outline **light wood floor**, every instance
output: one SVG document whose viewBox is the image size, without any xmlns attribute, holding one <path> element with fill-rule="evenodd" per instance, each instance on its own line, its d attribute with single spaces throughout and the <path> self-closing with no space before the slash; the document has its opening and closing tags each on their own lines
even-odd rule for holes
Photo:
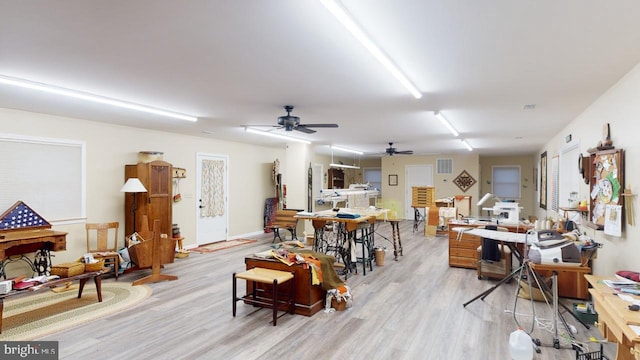
<svg viewBox="0 0 640 360">
<path fill-rule="evenodd" d="M 501 286 L 483 301 L 477 300 L 464 308 L 463 304 L 496 282 L 489 280 L 478 280 L 475 270 L 448 267 L 448 240 L 444 237 L 426 238 L 412 231 L 412 222 L 403 222 L 400 226 L 405 255 L 396 262 L 389 250 L 384 266 L 375 266 L 374 271 L 349 277 L 347 282 L 354 296 L 354 307 L 346 311 L 331 313 L 319 312 L 312 317 L 285 315 L 279 319 L 277 327 L 270 325 L 270 312 L 265 309 L 252 314 L 254 308 L 240 303 L 237 318 L 231 316 L 231 282 L 233 272 L 244 270 L 244 256 L 267 248 L 271 241 L 270 233 L 259 237 L 260 242 L 206 254 L 193 253 L 188 257 L 167 265 L 162 272 L 179 276 L 178 281 L 152 283 L 153 294 L 146 302 L 118 315 L 96 321 L 43 339 L 59 341 L 61 359 L 358 359 L 509 359 L 508 344 L 509 334 L 517 328 L 513 315 L 504 311 L 514 309 L 516 281 Z M 534 359 L 575 359 L 575 351 L 567 349 L 555 349 L 551 346 L 554 335 L 547 330 L 536 327 L 532 335 L 543 343 L 540 354 L 534 354 Z M 531 304 L 520 298 L 517 310 L 522 326 L 528 330 L 531 323 Z M 566 312 L 567 322 L 576 325 L 578 339 L 602 338 L 596 329 L 587 330 Z M 390 238 L 390 225 L 382 223 L 377 228 L 376 244 L 393 248 L 383 237 Z M 543 303 L 535 303 L 537 318 L 552 320 L 552 311 Z M 122 276 L 119 281 L 132 281 L 147 275 L 148 270 Z M 615 346 L 605 343 L 605 355 L 614 358 Z M 570 307 L 572 300 L 562 299 Z M 596 345 L 590 344 L 592 351 L 597 349 Z"/>
</svg>

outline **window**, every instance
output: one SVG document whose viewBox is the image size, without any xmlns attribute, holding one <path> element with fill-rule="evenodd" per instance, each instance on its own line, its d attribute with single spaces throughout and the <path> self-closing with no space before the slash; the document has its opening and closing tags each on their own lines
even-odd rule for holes
<svg viewBox="0 0 640 360">
<path fill-rule="evenodd" d="M 378 189 L 381 195 L 382 184 L 381 179 L 381 169 L 379 168 L 364 168 L 363 171 L 363 182 L 365 183 L 369 183 L 372 187 Z"/>
<path fill-rule="evenodd" d="M 0 154 L 2 154 L 2 166 L 3 176 L 0 176 L 0 211 L 7 209 L 20 199 L 32 209 L 53 225 L 82 222 L 86 216 L 85 203 L 85 143 L 81 141 L 32 137 L 7 134 L 0 134 Z"/>
<path fill-rule="evenodd" d="M 519 200 L 521 196 L 520 188 L 521 190 L 520 175 L 521 171 L 520 166 L 492 166 L 492 193 L 499 198 L 503 200 Z"/>
</svg>

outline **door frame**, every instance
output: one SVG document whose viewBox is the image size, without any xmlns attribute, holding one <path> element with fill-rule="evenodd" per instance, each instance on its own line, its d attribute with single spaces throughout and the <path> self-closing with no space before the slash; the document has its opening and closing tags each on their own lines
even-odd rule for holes
<svg viewBox="0 0 640 360">
<path fill-rule="evenodd" d="M 409 220 L 413 220 L 415 216 L 414 209 L 411 207 L 412 203 L 412 186 L 433 186 L 434 180 L 434 164 L 412 164 L 405 166 L 405 197 L 404 201 L 405 213 L 405 218 Z M 430 169 L 431 177 L 430 179 L 427 179 L 429 183 L 425 184 L 410 184 L 411 181 L 409 171 L 416 168 L 423 168 Z M 424 209 L 420 212 L 425 217 Z"/>
</svg>

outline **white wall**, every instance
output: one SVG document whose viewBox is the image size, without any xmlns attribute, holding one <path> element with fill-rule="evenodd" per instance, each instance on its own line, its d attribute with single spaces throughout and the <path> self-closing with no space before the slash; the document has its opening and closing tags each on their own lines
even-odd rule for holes
<svg viewBox="0 0 640 360">
<path fill-rule="evenodd" d="M 286 163 L 285 147 L 279 148 L 264 147 L 205 138 L 107 124 L 63 117 L 0 108 L 0 131 L 4 133 L 85 141 L 87 165 L 87 222 L 119 221 L 121 225 L 120 244 L 124 245 L 124 195 L 118 191 L 124 182 L 124 165 L 138 163 L 138 151 L 164 151 L 164 160 L 187 170 L 187 178 L 179 182 L 183 200 L 173 205 L 173 222 L 179 224 L 186 246 L 195 244 L 195 172 L 197 152 L 229 155 L 229 239 L 261 231 L 263 227 L 263 212 L 265 199 L 274 196 L 274 185 L 271 178 L 272 163 L 277 158 Z M 55 254 L 54 263 L 74 260 L 86 252 L 84 224 L 55 226 L 54 230 L 67 231 L 67 251 Z M 42 174 L 42 181 L 46 181 L 46 174 Z"/>
<path fill-rule="evenodd" d="M 570 134 L 575 139 L 579 139 L 582 154 L 587 155 L 587 149 L 595 147 L 602 138 L 602 128 L 604 124 L 609 123 L 614 147 L 625 150 L 625 185 L 631 185 L 632 192 L 636 194 L 640 191 L 638 185 L 640 177 L 640 142 L 637 137 L 640 130 L 640 63 L 592 104 L 579 116 L 546 144 L 536 155 L 536 161 L 542 151 L 547 151 L 549 162 L 552 157 L 559 154 L 561 149 L 565 144 L 565 137 Z M 596 241 L 605 245 L 598 252 L 598 256 L 594 263 L 593 272 L 598 275 L 611 276 L 618 270 L 629 270 L 640 271 L 640 263 L 637 258 L 640 253 L 640 230 L 637 225 L 623 224 L 623 232 L 621 238 L 604 235 L 603 231 L 596 231 L 582 226 L 583 230 Z M 538 208 L 537 213 L 538 218 L 549 216 L 557 218 L 558 214 Z M 638 215 L 638 195 L 632 197 L 632 206 L 634 213 Z M 580 192 L 584 198 L 589 192 L 588 185 L 581 184 Z M 574 175 L 579 176 L 576 163 Z M 551 199 L 549 194 L 547 204 Z M 588 220 L 583 217 L 583 223 Z"/>
</svg>

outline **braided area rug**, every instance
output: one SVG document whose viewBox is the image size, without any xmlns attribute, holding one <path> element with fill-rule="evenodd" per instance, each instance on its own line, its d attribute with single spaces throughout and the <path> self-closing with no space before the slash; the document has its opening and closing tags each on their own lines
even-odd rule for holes
<svg viewBox="0 0 640 360">
<path fill-rule="evenodd" d="M 130 282 L 117 281 L 109 282 L 102 281 L 102 302 L 98 302 L 94 283 L 86 283 L 81 299 L 77 299 L 78 289 L 58 293 L 47 291 L 29 296 L 25 296 L 14 299 L 6 299 L 4 303 L 2 330 L 0 334 L 0 340 L 7 341 L 25 341 L 32 340 L 64 330 L 129 309 L 150 296 L 152 292 L 151 288 L 145 285 L 132 286 Z"/>
</svg>

